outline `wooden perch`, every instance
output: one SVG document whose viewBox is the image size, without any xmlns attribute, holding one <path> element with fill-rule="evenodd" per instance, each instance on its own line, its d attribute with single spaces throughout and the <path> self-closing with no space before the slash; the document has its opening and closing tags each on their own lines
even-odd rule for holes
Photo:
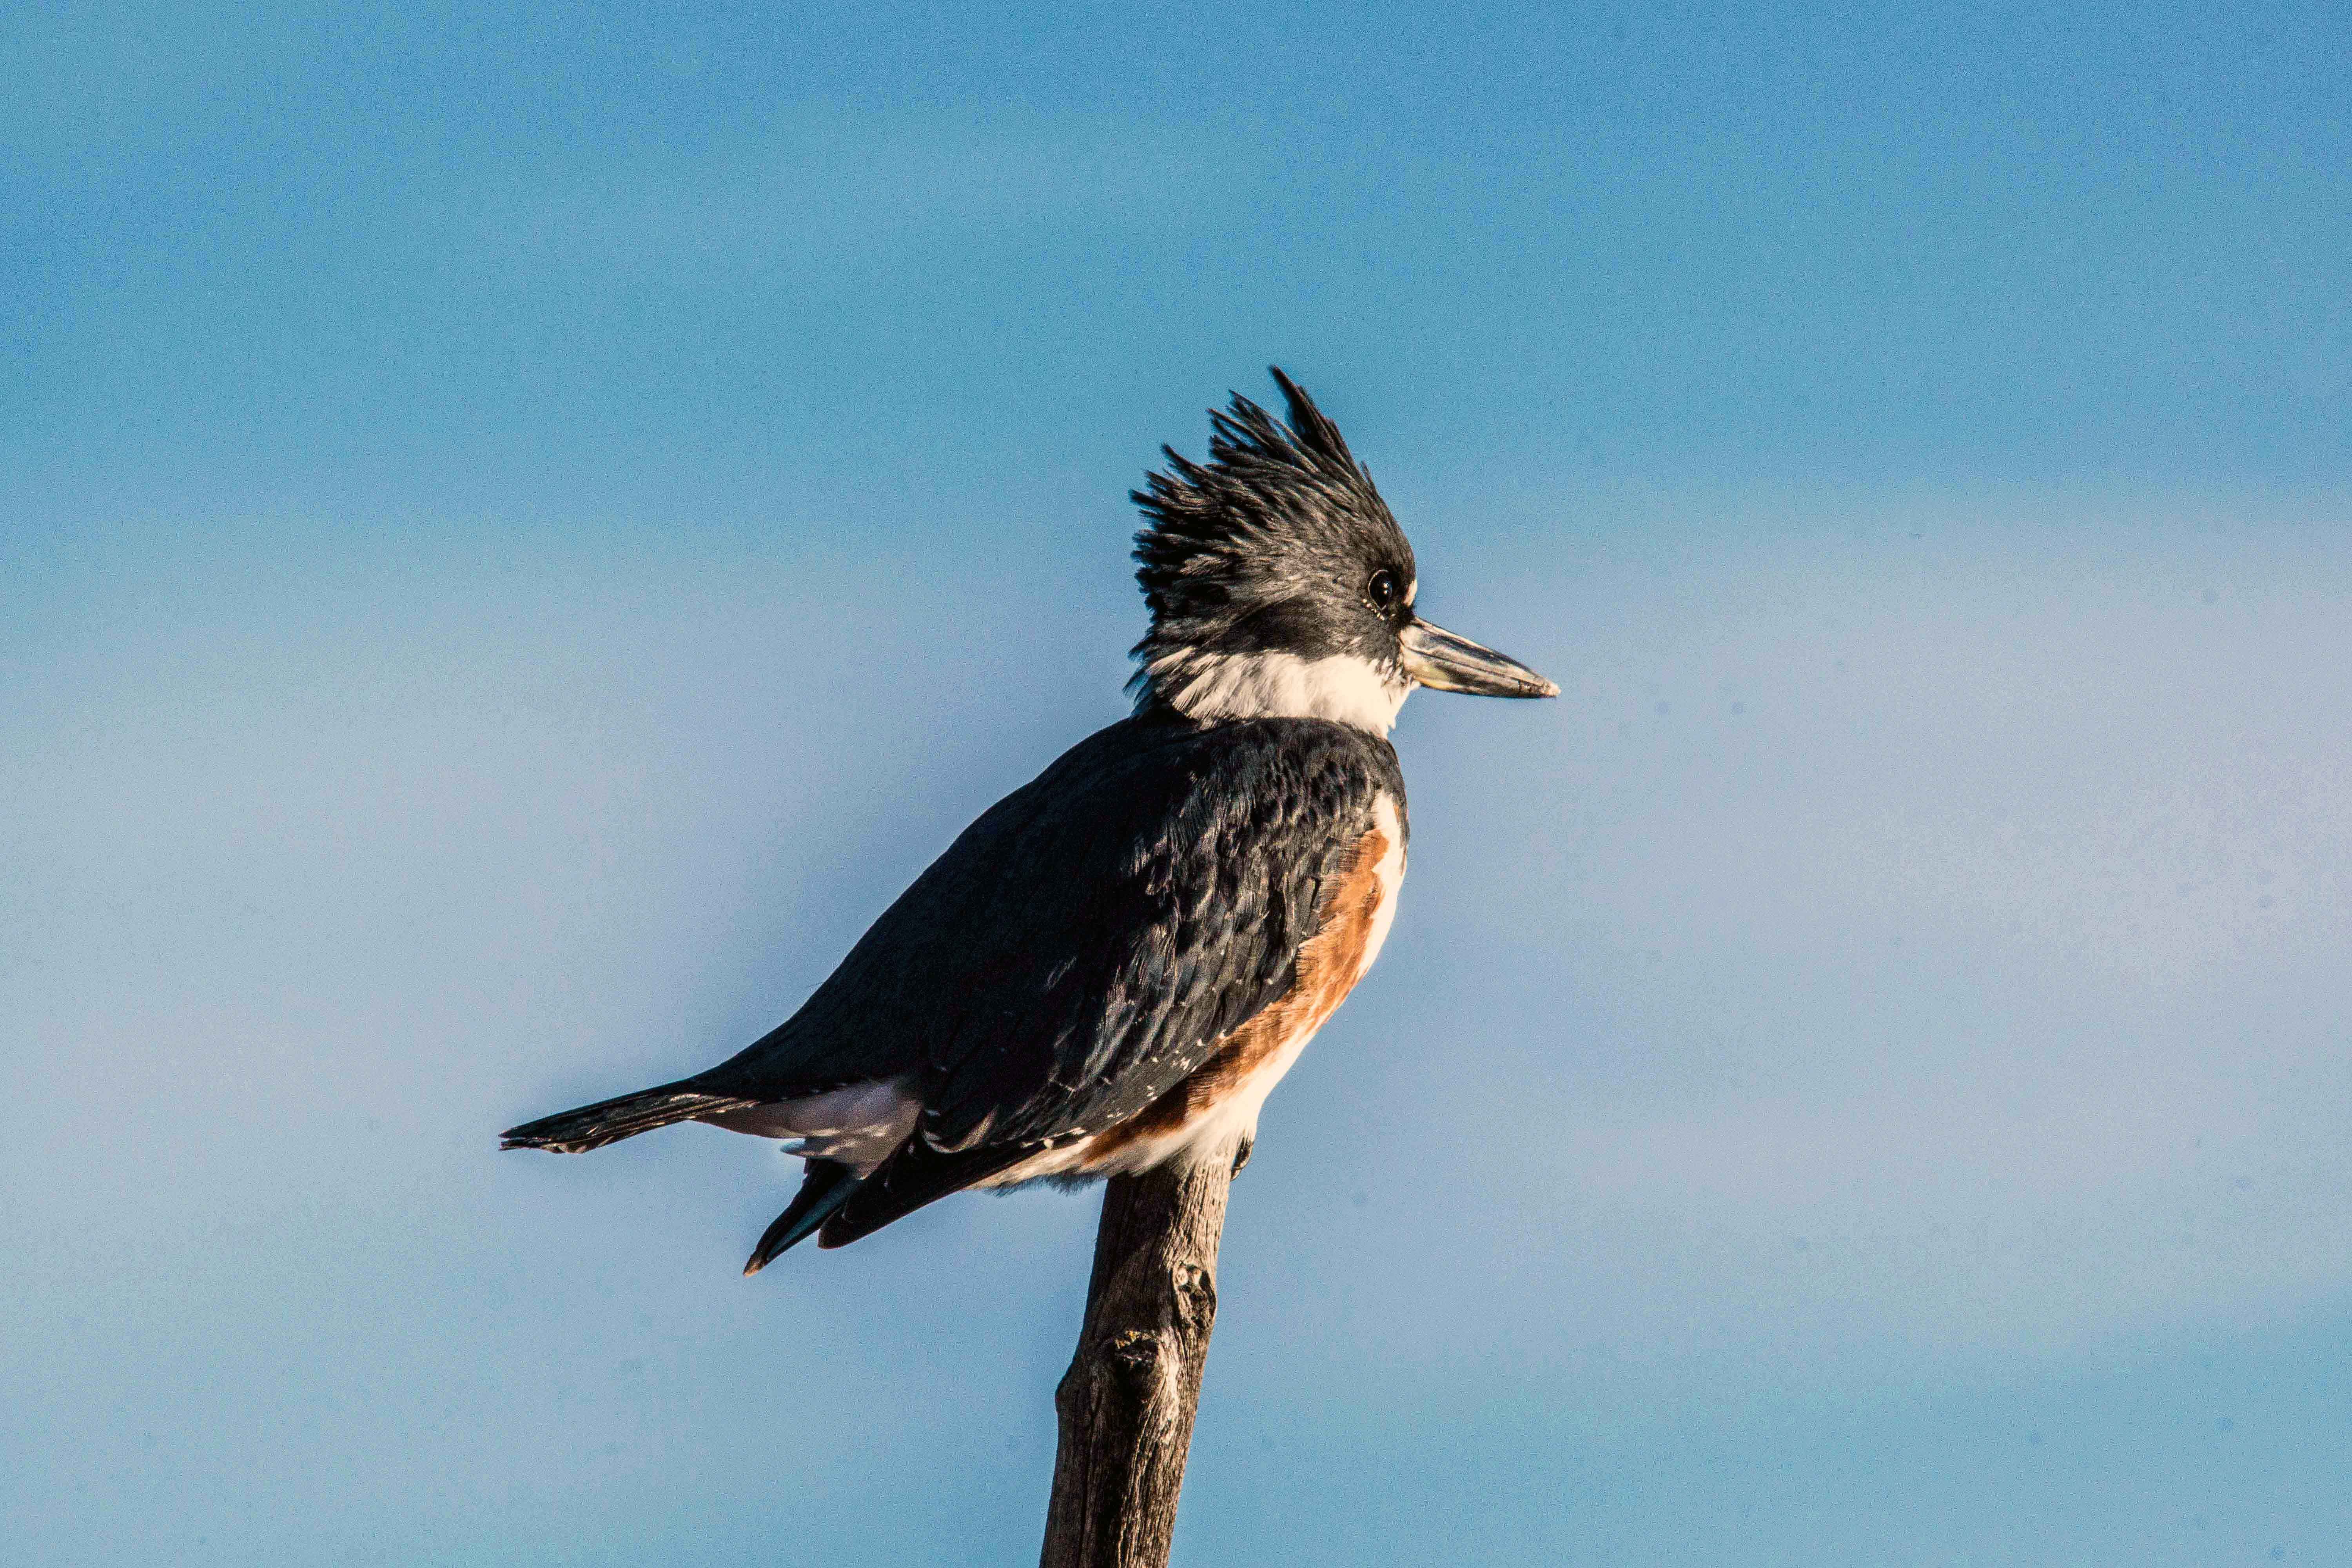
<svg viewBox="0 0 2352 1568">
<path fill-rule="evenodd" d="M 1060 1439 L 1040 1568 L 1165 1568 L 1216 1308 L 1215 1268 L 1237 1150 L 1226 1146 L 1198 1160 L 1112 1179 L 1106 1188 L 1085 1319 L 1074 1360 L 1055 1392 Z"/>
</svg>

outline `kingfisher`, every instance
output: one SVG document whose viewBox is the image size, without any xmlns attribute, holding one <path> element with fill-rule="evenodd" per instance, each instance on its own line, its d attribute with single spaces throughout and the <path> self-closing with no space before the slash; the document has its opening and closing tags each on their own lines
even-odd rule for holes
<svg viewBox="0 0 2352 1568">
<path fill-rule="evenodd" d="M 1135 649 L 1131 715 L 1091 735 L 976 819 L 877 920 L 791 1018 L 729 1059 L 691 1077 L 525 1123 L 503 1133 L 502 1147 L 581 1152 L 675 1122 L 695 1121 L 783 1142 L 804 1161 L 802 1187 L 750 1254 L 747 1276 L 809 1237 L 839 1247 L 957 1190 L 1129 1174 L 1180 1159 L 1247 1158 L 1267 1095 L 1375 960 L 1390 928 L 1407 858 L 1406 793 L 1389 731 L 1414 688 L 1509 698 L 1554 698 L 1559 687 L 1520 663 L 1420 618 L 1412 548 L 1366 471 L 1307 392 L 1274 367 L 1286 419 L 1238 394 L 1215 411 L 1205 465 L 1162 447 L 1167 465 L 1130 496 L 1144 516 L 1133 550 L 1150 625 Z"/>
</svg>

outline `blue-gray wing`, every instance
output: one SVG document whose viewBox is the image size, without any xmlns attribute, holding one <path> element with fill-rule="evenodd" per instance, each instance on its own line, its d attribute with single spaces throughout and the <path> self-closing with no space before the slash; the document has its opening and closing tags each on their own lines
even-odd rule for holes
<svg viewBox="0 0 2352 1568">
<path fill-rule="evenodd" d="M 1386 795 L 1402 825 L 1403 790 L 1393 751 L 1378 737 L 1322 721 L 1267 720 L 1202 728 L 1146 716 L 1099 731 L 976 821 L 878 921 L 793 1020 L 695 1082 L 698 1087 L 769 1100 L 875 1078 L 908 1076 L 925 1105 L 919 1140 L 931 1150 L 1006 1153 L 1110 1127 L 1140 1111 L 1202 1063 L 1219 1040 L 1287 989 L 1298 949 L 1314 932 L 1322 885 L 1339 873 Z"/>
</svg>

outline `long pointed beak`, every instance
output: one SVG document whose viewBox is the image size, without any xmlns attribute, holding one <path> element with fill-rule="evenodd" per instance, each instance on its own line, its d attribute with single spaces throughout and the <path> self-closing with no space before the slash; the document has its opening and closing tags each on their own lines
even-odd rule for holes
<svg viewBox="0 0 2352 1568">
<path fill-rule="evenodd" d="M 1551 698 L 1559 694 L 1558 685 L 1512 658 L 1417 618 L 1405 627 L 1401 637 L 1403 669 L 1412 679 L 1423 687 L 1462 693 L 1512 698 Z"/>
</svg>

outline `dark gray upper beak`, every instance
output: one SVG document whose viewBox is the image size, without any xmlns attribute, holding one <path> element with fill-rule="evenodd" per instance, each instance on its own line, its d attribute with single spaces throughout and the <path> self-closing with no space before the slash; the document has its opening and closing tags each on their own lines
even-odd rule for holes
<svg viewBox="0 0 2352 1568">
<path fill-rule="evenodd" d="M 1559 687 L 1514 659 L 1417 618 L 1406 626 L 1401 637 L 1403 670 L 1419 684 L 1432 689 L 1472 694 L 1516 698 L 1548 698 L 1559 695 Z"/>
</svg>

